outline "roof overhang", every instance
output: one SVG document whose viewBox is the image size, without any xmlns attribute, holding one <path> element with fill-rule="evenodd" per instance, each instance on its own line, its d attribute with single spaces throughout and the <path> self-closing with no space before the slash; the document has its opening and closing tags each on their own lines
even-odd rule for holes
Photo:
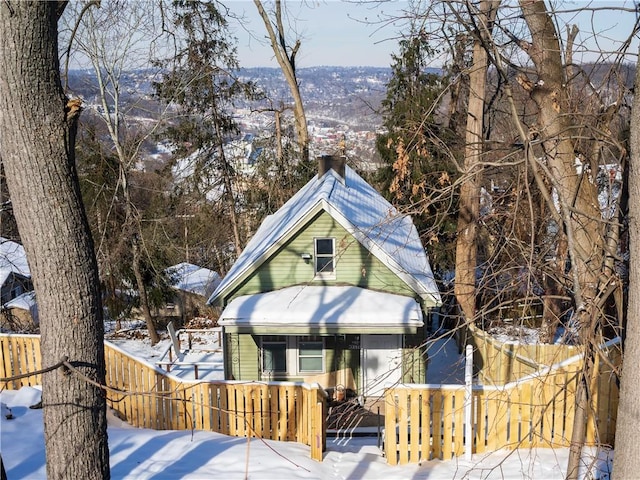
<svg viewBox="0 0 640 480">
<path fill-rule="evenodd" d="M 206 304 L 215 305 L 222 305 L 225 296 L 227 292 L 231 292 L 252 274 L 261 265 L 268 259 L 272 257 L 300 228 L 324 210 L 324 202 L 320 199 L 303 215 L 290 225 L 276 241 L 270 244 L 260 256 L 256 259 L 243 265 L 242 269 L 236 273 L 231 281 L 227 283 L 227 279 L 223 278 L 222 282 L 209 298 Z M 245 249 L 249 248 L 249 244 L 246 248 Z"/>
<path fill-rule="evenodd" d="M 377 242 L 368 237 L 365 232 L 357 228 L 337 209 L 330 203 L 323 199 L 322 204 L 324 210 L 379 260 L 411 288 L 415 292 L 422 298 L 426 307 L 430 308 L 440 306 L 442 303 L 438 289 L 430 289 L 420 281 L 418 277 L 400 266 L 395 259 L 379 246 Z"/>
<path fill-rule="evenodd" d="M 222 313 L 218 323 L 231 333 L 277 334 L 284 335 L 337 334 L 413 334 L 424 324 L 421 307 L 414 298 L 349 286 L 311 286 L 301 285 L 270 292 L 238 297 L 231 301 Z"/>
</svg>

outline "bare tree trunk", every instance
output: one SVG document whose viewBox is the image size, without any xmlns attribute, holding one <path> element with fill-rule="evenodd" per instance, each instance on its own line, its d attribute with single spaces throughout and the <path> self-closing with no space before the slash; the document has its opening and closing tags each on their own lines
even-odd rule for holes
<svg viewBox="0 0 640 480">
<path fill-rule="evenodd" d="M 640 248 L 640 204 L 636 201 L 629 203 L 629 224 L 630 244 L 634 246 L 630 251 L 632 256 L 629 262 L 630 268 L 629 277 L 628 312 L 632 312 L 627 321 L 623 351 L 624 355 L 621 379 L 621 386 L 616 428 L 615 460 L 613 466 L 613 476 L 614 480 L 635 479 L 640 471 L 640 456 L 638 452 L 638 426 L 640 419 L 640 353 L 640 319 L 637 314 L 640 310 Z M 640 95 L 636 93 L 633 103 L 631 123 L 631 156 L 629 176 L 629 198 L 640 199 Z M 640 69 L 636 69 L 635 91 L 640 92 Z"/>
<path fill-rule="evenodd" d="M 264 22 L 271 43 L 272 49 L 288 84 L 294 101 L 294 114 L 298 144 L 301 150 L 301 160 L 305 163 L 309 161 L 309 138 L 305 112 L 296 75 L 295 62 L 295 58 L 300 45 L 299 39 L 292 48 L 288 46 L 285 37 L 285 31 L 282 19 L 281 0 L 276 0 L 276 9 L 275 16 L 277 32 L 274 30 L 268 15 L 263 6 L 261 0 L 253 0 Z"/>
<path fill-rule="evenodd" d="M 0 4 L 0 149 L 17 223 L 31 268 L 39 306 L 43 366 L 52 366 L 65 358 L 86 376 L 99 384 L 104 384 L 105 374 L 102 312 L 97 265 L 88 224 L 82 203 L 74 158 L 75 136 L 79 103 L 68 102 L 63 93 L 59 72 L 57 34 L 58 2 L 17 2 L 7 1 Z M 43 410 L 48 479 L 105 479 L 110 477 L 105 398 L 103 390 L 75 374 L 56 370 L 43 374 Z"/>
<path fill-rule="evenodd" d="M 229 211 L 234 239 L 236 253 L 239 257 L 242 252 L 244 244 L 241 239 L 239 225 L 240 221 L 236 207 L 233 191 L 233 184 L 231 176 L 233 168 L 229 163 L 223 147 L 223 134 L 219 126 L 219 122 L 215 122 L 216 136 L 216 145 L 217 151 L 222 167 L 222 174 L 225 192 L 224 195 Z M 217 118 L 218 116 L 217 105 L 213 105 L 213 109 Z"/>
<path fill-rule="evenodd" d="M 465 109 L 460 100 L 464 100 L 465 93 L 467 89 L 464 84 L 462 72 L 464 68 L 466 51 L 468 42 L 468 37 L 464 34 L 458 34 L 453 45 L 451 65 L 449 67 L 451 77 L 456 79 L 450 88 L 450 100 L 446 119 L 449 128 L 456 132 L 463 128 L 463 117 Z"/>
<path fill-rule="evenodd" d="M 538 119 L 539 133 L 549 169 L 549 178 L 558 194 L 563 225 L 566 231 L 573 278 L 572 286 L 576 305 L 575 317 L 580 331 L 580 340 L 585 349 L 584 358 L 585 363 L 576 394 L 576 407 L 567 474 L 569 480 L 577 478 L 589 403 L 587 388 L 590 383 L 595 355 L 595 348 L 593 334 L 597 326 L 599 314 L 596 302 L 603 263 L 604 242 L 601 230 L 601 215 L 596 184 L 588 175 L 580 176 L 575 167 L 574 144 L 570 137 L 572 124 L 567 112 L 568 101 L 560 47 L 556 30 L 543 2 L 520 0 L 524 18 L 532 35 L 531 42 L 526 48 L 535 66 L 538 79 L 534 84 L 521 77 L 521 82 L 539 108 Z"/>
<path fill-rule="evenodd" d="M 220 153 L 223 159 L 224 165 L 223 180 L 225 188 L 225 198 L 229 211 L 234 239 L 236 254 L 238 256 L 242 253 L 243 247 L 243 243 L 241 239 L 239 228 L 239 218 L 236 210 L 235 199 L 233 193 L 233 186 L 227 170 L 229 169 L 222 147 L 219 147 Z"/>
<path fill-rule="evenodd" d="M 523 84 L 539 108 L 538 118 L 539 132 L 549 168 L 549 178 L 559 197 L 562 219 L 568 235 L 568 248 L 574 276 L 574 289 L 576 293 L 576 302 L 585 320 L 581 325 L 588 327 L 592 317 L 584 308 L 594 301 L 602 261 L 603 237 L 600 230 L 601 218 L 596 184 L 586 175 L 579 175 L 575 166 L 574 144 L 570 137 L 571 128 L 570 117 L 566 114 L 567 102 L 563 67 L 559 44 L 554 25 L 546 10 L 545 3 L 522 0 L 521 4 L 525 19 L 532 34 L 532 43 L 527 49 L 535 65 L 539 80 L 533 85 Z"/>
<path fill-rule="evenodd" d="M 84 19 L 84 33 L 79 36 L 82 53 L 91 61 L 96 78 L 99 94 L 98 98 L 102 107 L 100 114 L 110 136 L 119 164 L 119 185 L 124 199 L 126 240 L 132 252 L 132 268 L 139 297 L 140 305 L 152 345 L 159 341 L 156 322 L 151 313 L 148 297 L 148 290 L 142 274 L 144 263 L 144 253 L 141 249 L 142 235 L 141 219 L 131 196 L 130 173 L 134 165 L 143 141 L 151 132 L 147 132 L 131 142 L 133 136 L 127 126 L 127 122 L 123 120 L 125 103 L 121 98 L 120 76 L 123 72 L 123 65 L 128 65 L 129 57 L 137 57 L 136 46 L 140 37 L 131 33 L 130 41 L 120 45 L 108 44 L 114 39 L 108 39 L 103 35 L 111 28 L 118 28 L 118 15 L 129 15 L 133 24 L 137 21 L 143 24 L 143 19 L 149 15 L 150 11 L 145 3 L 140 3 L 139 10 L 128 11 L 116 3 L 111 2 L 99 7 L 110 17 L 108 21 L 97 19 L 93 10 L 88 11 Z M 150 130 L 157 128 L 158 122 Z"/>
<path fill-rule="evenodd" d="M 139 242 L 137 239 L 133 239 L 132 244 L 133 262 L 132 266 L 138 289 L 140 305 L 147 328 L 151 345 L 154 345 L 158 343 L 160 339 L 157 330 L 156 323 L 151 313 L 147 292 L 141 268 L 142 263 Z"/>
<path fill-rule="evenodd" d="M 477 20 L 481 26 L 478 38 L 474 39 L 473 62 L 469 75 L 469 94 L 465 148 L 464 179 L 460 192 L 456 250 L 456 271 L 454 291 L 466 321 L 473 322 L 476 306 L 475 285 L 477 260 L 477 237 L 481 173 L 480 162 L 483 149 L 483 124 L 488 56 L 481 37 L 486 37 L 491 30 L 491 25 L 495 16 L 499 2 L 494 0 L 482 0 Z"/>
<path fill-rule="evenodd" d="M 544 280 L 543 315 L 540 341 L 543 343 L 552 343 L 562 314 L 561 301 L 560 299 L 561 293 L 560 279 L 563 277 L 567 258 L 567 242 L 566 235 L 559 233 L 559 238 L 556 247 L 554 259 L 550 262 L 549 267 L 553 270 L 551 274 L 545 275 Z"/>
<path fill-rule="evenodd" d="M 276 149 L 276 162 L 278 166 L 282 165 L 283 159 L 284 158 L 282 144 L 282 136 L 281 119 L 282 115 L 280 110 L 274 110 L 275 119 Z"/>
<path fill-rule="evenodd" d="M 132 267 L 139 296 L 140 307 L 146 324 L 151 345 L 155 345 L 160 340 L 157 330 L 156 323 L 151 313 L 147 291 L 147 289 L 142 272 L 143 261 L 140 249 L 140 220 L 135 213 L 133 202 L 130 196 L 130 190 L 128 180 L 128 173 L 121 159 L 120 168 L 120 181 L 121 187 L 125 201 L 125 230 L 130 238 L 130 243 L 132 251 Z"/>
</svg>

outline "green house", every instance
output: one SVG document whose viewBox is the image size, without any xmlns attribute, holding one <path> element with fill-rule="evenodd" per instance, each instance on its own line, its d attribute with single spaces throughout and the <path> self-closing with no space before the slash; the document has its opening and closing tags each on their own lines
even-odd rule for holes
<svg viewBox="0 0 640 480">
<path fill-rule="evenodd" d="M 319 158 L 319 173 L 272 216 L 267 217 L 207 303 L 223 308 L 219 323 L 224 328 L 225 378 L 239 380 L 281 380 L 317 382 L 329 390 L 341 386 L 354 392 L 362 399 L 381 396 L 384 386 L 398 382 L 425 383 L 427 358 L 422 345 L 425 338 L 425 321 L 430 309 L 442 303 L 424 248 L 411 219 L 399 212 L 345 163 L 344 158 L 326 156 Z"/>
</svg>

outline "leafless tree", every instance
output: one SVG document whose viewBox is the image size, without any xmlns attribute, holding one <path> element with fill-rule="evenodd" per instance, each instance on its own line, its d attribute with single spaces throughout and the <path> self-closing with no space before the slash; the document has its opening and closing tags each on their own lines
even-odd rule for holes
<svg viewBox="0 0 640 480">
<path fill-rule="evenodd" d="M 493 24 L 500 1 L 482 1 L 477 12 L 473 12 L 470 17 L 475 23 L 473 44 L 472 63 L 469 69 L 469 97 L 467 107 L 466 133 L 465 138 L 464 180 L 460 188 L 460 197 L 457 233 L 455 279 L 455 295 L 466 318 L 471 319 L 475 317 L 476 302 L 475 289 L 477 258 L 477 243 L 480 202 L 481 159 L 482 159 L 484 123 L 484 112 L 486 100 L 486 86 L 488 70 L 488 54 L 485 46 L 492 33 Z"/>
<path fill-rule="evenodd" d="M 106 128 L 111 143 L 110 147 L 116 154 L 119 164 L 118 184 L 116 190 L 121 193 L 125 217 L 121 239 L 128 245 L 132 255 L 132 267 L 141 307 L 152 345 L 159 341 L 156 324 L 151 312 L 148 290 L 143 273 L 145 254 L 140 213 L 132 197 L 132 173 L 141 161 L 141 149 L 160 124 L 164 116 L 159 112 L 149 126 L 134 121 L 132 112 L 141 107 L 137 102 L 131 104 L 124 89 L 122 77 L 137 69 L 149 68 L 158 35 L 161 31 L 155 4 L 150 2 L 135 3 L 113 0 L 101 2 L 99 8 L 88 9 L 76 24 L 77 12 L 83 8 L 83 4 L 75 4 L 73 12 L 69 12 L 67 30 L 71 47 L 66 54 L 79 63 L 88 62 L 94 72 L 98 89 L 97 99 L 99 107 L 96 112 Z M 109 249 L 109 245 L 105 245 L 99 244 L 100 251 Z M 112 261 L 107 254 L 106 262 Z"/>
<path fill-rule="evenodd" d="M 481 230 L 467 238 L 469 225 L 460 224 L 457 262 L 468 261 L 455 289 L 468 323 L 488 318 L 505 306 L 503 291 L 510 288 L 512 297 L 526 303 L 536 299 L 545 305 L 546 335 L 549 339 L 563 315 L 558 307 L 563 304 L 566 327 L 575 334 L 572 339 L 585 347 L 585 368 L 580 377 L 568 476 L 575 479 L 589 406 L 588 390 L 599 345 L 606 336 L 620 333 L 624 280 L 621 268 L 624 251 L 620 221 L 621 191 L 618 172 L 624 172 L 628 154 L 625 137 L 630 91 L 623 58 L 627 58 L 630 41 L 622 41 L 615 52 L 600 52 L 610 63 L 576 64 L 574 54 L 589 47 L 579 43 L 578 27 L 561 28 L 563 14 L 575 13 L 541 1 L 521 0 L 518 4 L 502 3 L 496 15 L 493 29 L 483 30 L 483 16 L 472 1 L 444 0 L 416 12 L 433 42 L 445 46 L 448 38 L 470 37 L 479 41 L 474 45 L 485 50 L 489 71 L 485 97 L 480 100 L 484 113 L 472 104 L 472 95 L 466 108 L 473 121 L 485 117 L 484 129 L 467 122 L 467 161 L 483 151 L 472 172 L 466 163 L 461 175 L 461 214 L 481 223 Z M 478 184 L 472 189 L 475 204 L 466 203 L 465 185 L 473 185 L 482 176 L 494 199 L 484 218 L 478 205 Z M 487 184 L 489 179 L 506 182 L 501 200 Z M 475 247 L 483 249 L 474 265 L 473 252 Z M 467 55 L 475 61 L 479 56 L 469 48 Z M 637 24 L 627 34 L 630 40 L 638 30 Z M 607 11 L 593 6 L 593 15 Z M 606 208 L 602 202 L 603 194 L 609 199 Z M 476 272 L 484 273 L 478 282 Z M 452 52 L 442 51 L 443 57 Z"/>
<path fill-rule="evenodd" d="M 616 431 L 615 460 L 613 466 L 613 478 L 618 480 L 635 478 L 640 470 L 640 456 L 638 452 L 637 434 L 640 421 L 640 377 L 640 322 L 636 314 L 640 311 L 640 270 L 638 260 L 640 252 L 637 246 L 640 242 L 640 204 L 636 201 L 629 203 L 629 241 L 635 247 L 630 250 L 630 258 L 628 311 L 632 312 L 626 323 L 624 339 L 624 360 L 621 378 L 621 386 Z M 640 198 L 640 94 L 634 97 L 631 121 L 631 159 L 629 169 L 629 197 Z M 640 69 L 636 69 L 635 85 L 637 89 L 640 84 Z"/>
<path fill-rule="evenodd" d="M 309 138 L 304 105 L 300 92 L 296 71 L 296 56 L 301 45 L 301 39 L 296 39 L 293 46 L 287 40 L 288 31 L 284 28 L 282 4 L 281 0 L 276 0 L 272 19 L 263 4 L 262 0 L 253 0 L 263 20 L 273 52 L 287 82 L 294 101 L 293 107 L 298 144 L 301 151 L 301 161 L 306 164 L 309 160 Z"/>
</svg>

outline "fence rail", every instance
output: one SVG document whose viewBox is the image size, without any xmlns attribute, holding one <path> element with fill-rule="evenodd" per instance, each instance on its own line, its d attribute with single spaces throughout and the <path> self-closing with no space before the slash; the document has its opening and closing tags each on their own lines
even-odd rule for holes
<svg viewBox="0 0 640 480">
<path fill-rule="evenodd" d="M 190 429 L 213 431 L 227 435 L 243 437 L 248 436 L 275 440 L 299 442 L 311 446 L 311 458 L 321 461 L 326 442 L 326 396 L 320 385 L 289 382 L 272 382 L 186 381 L 168 374 L 157 367 L 134 357 L 105 341 L 106 379 L 108 404 L 125 420 L 133 426 L 160 430 L 171 429 L 179 430 Z M 0 364 L 0 377 L 5 378 L 17 376 L 41 369 L 39 335 L 0 335 L 0 349 L 2 356 Z M 41 374 L 7 382 L 7 389 L 13 389 L 41 384 Z"/>
<path fill-rule="evenodd" d="M 463 454 L 469 447 L 474 454 L 505 448 L 569 446 L 575 415 L 575 392 L 582 359 L 576 356 L 550 368 L 501 386 L 474 386 L 472 390 L 470 423 L 465 417 L 465 386 L 425 385 L 402 385 L 385 390 L 385 423 L 384 450 L 388 463 L 392 465 L 435 459 L 447 460 Z M 157 429 L 202 429 L 235 436 L 254 436 L 268 439 L 299 442 L 311 446 L 311 458 L 321 460 L 326 441 L 326 400 L 323 389 L 316 385 L 288 382 L 186 381 L 166 373 L 162 369 L 135 358 L 108 342 L 105 346 L 107 385 L 124 393 L 108 393 L 109 404 L 134 426 Z M 618 344 L 610 342 L 599 351 L 596 373 L 590 386 L 590 409 L 588 413 L 586 443 L 613 445 L 618 401 L 618 389 L 613 370 L 621 361 Z M 39 337 L 34 335 L 0 335 L 0 377 L 6 378 L 41 369 Z M 9 381 L 6 388 L 13 389 L 41 384 L 41 375 Z M 464 423 L 472 425 L 468 432 Z"/>
<path fill-rule="evenodd" d="M 535 372 L 542 368 L 560 363 L 579 354 L 581 349 L 577 346 L 548 344 L 504 343 L 474 325 L 468 325 L 467 330 L 467 339 L 474 347 L 474 364 L 481 382 L 485 384 L 505 384 L 519 379 Z"/>
<path fill-rule="evenodd" d="M 557 365 L 502 386 L 474 386 L 472 390 L 470 432 L 465 428 L 465 386 L 423 385 L 400 385 L 385 391 L 385 425 L 384 446 L 386 459 L 390 465 L 412 463 L 435 459 L 447 460 L 461 455 L 470 447 L 472 453 L 482 453 L 504 448 L 511 449 L 525 447 L 569 447 L 575 416 L 575 393 L 582 360 L 579 355 Z M 601 351 L 596 367 L 596 373 L 590 386 L 591 395 L 587 421 L 586 443 L 613 445 L 618 402 L 618 389 L 612 369 L 621 362 L 616 342 L 609 342 Z"/>
<path fill-rule="evenodd" d="M 0 376 L 5 378 L 28 374 L 42 369 L 40 346 L 40 335 L 16 335 L 0 334 Z M 33 386 L 42 384 L 42 376 L 38 374 L 11 381 L 6 384 L 6 388 L 12 390 L 16 390 L 24 386 Z"/>
</svg>

